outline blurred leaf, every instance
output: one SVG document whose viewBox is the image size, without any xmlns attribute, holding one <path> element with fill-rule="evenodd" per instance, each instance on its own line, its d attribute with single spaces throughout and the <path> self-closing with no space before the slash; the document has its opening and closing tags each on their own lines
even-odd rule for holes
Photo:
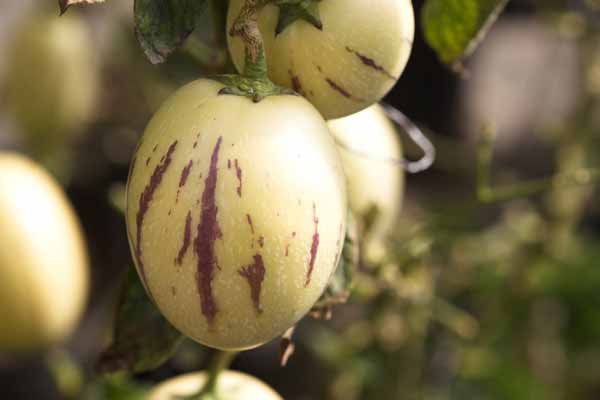
<svg viewBox="0 0 600 400">
<path fill-rule="evenodd" d="M 117 311 L 112 345 L 102 354 L 98 364 L 98 371 L 103 372 L 129 371 L 135 373 L 155 369 L 172 356 L 183 337 L 180 332 L 171 326 L 149 299 L 134 267 L 131 266 Z"/>
<path fill-rule="evenodd" d="M 169 55 L 178 48 L 199 24 L 207 4 L 207 0 L 134 0 L 134 17 L 136 36 L 146 55 L 153 64 L 164 62 Z"/>
<path fill-rule="evenodd" d="M 71 5 L 84 4 L 88 4 L 101 3 L 105 1 L 103 0 L 58 0 L 60 9 L 61 15 L 64 14 Z"/>
<path fill-rule="evenodd" d="M 361 237 L 368 235 L 373 229 L 378 218 L 381 214 L 379 209 L 376 204 L 372 204 L 363 214 L 359 215 L 360 225 Z"/>
<path fill-rule="evenodd" d="M 345 238 L 343 242 L 341 255 L 336 269 L 326 289 L 317 302 L 311 310 L 310 315 L 315 318 L 320 319 L 330 319 L 333 305 L 346 303 L 349 297 L 352 288 L 354 272 L 357 270 L 359 261 L 358 253 L 359 253 L 358 247 L 357 228 L 354 218 L 349 213 Z"/>
<path fill-rule="evenodd" d="M 460 71 L 462 60 L 473 52 L 506 5 L 509 0 L 428 0 L 423 7 L 421 16 L 425 38 L 429 45 L 435 50 L 442 61 Z"/>
</svg>

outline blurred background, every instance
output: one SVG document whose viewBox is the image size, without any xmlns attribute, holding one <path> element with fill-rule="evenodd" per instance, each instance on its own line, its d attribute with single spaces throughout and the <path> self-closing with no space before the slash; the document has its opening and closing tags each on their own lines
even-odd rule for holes
<svg viewBox="0 0 600 400">
<path fill-rule="evenodd" d="M 430 171 L 407 177 L 402 214 L 384 255 L 358 274 L 349 303 L 335 308 L 332 321 L 304 319 L 296 332 L 296 351 L 286 368 L 279 367 L 279 342 L 240 354 L 231 367 L 259 377 L 289 400 L 318 399 L 346 400 L 371 399 L 600 399 L 600 211 L 596 183 L 600 161 L 600 0 L 513 0 L 459 75 L 442 65 L 424 42 L 418 19 L 414 49 L 405 73 L 386 100 L 421 126 L 437 147 L 438 158 Z M 21 0 L 0 2 L 0 150 L 11 149 L 27 154 L 45 165 L 63 185 L 81 220 L 92 262 L 92 291 L 85 316 L 66 348 L 83 371 L 73 372 L 70 383 L 78 387 L 76 399 L 129 399 L 140 389 L 181 373 L 205 368 L 210 351 L 186 341 L 171 361 L 155 371 L 131 377 L 102 378 L 94 374 L 94 363 L 111 338 L 113 312 L 127 269 L 132 264 L 122 212 L 129 162 L 137 141 L 154 110 L 174 89 L 196 77 L 227 69 L 227 57 L 210 16 L 185 47 L 160 67 L 148 63 L 133 34 L 132 1 L 112 1 L 92 7 L 71 8 L 61 20 L 54 1 Z M 44 355 L 14 356 L 0 354 L 0 397 L 4 399 L 64 399 Z M 41 110 L 26 110 L 18 104 L 38 97 Z M 407 158 L 419 158 L 419 151 L 404 139 Z M 35 48 L 44 40 L 57 47 L 47 54 Z M 488 144 L 493 150 L 493 167 L 483 162 Z M 499 192 L 481 186 L 487 176 Z M 423 2 L 414 0 L 416 14 Z"/>
</svg>

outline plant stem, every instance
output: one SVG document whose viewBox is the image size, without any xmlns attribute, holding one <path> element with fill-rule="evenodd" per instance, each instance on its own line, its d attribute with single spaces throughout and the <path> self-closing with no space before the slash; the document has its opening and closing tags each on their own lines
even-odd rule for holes
<svg viewBox="0 0 600 400">
<path fill-rule="evenodd" d="M 467 312 L 453 304 L 440 297 L 435 297 L 432 302 L 432 318 L 438 321 L 452 332 L 464 340 L 471 340 L 476 337 L 480 329 L 478 320 Z"/>
<path fill-rule="evenodd" d="M 227 11 L 228 5 L 226 1 L 222 0 L 210 0 L 210 7 L 213 26 L 213 42 L 216 48 L 221 49 L 225 51 L 227 46 L 224 34 L 225 34 L 226 21 Z"/>
<path fill-rule="evenodd" d="M 490 197 L 492 197 L 491 180 L 491 175 L 493 152 L 494 137 L 495 133 L 493 128 L 489 126 L 485 126 L 482 131 L 482 133 L 477 150 L 477 197 L 483 202 L 487 202 Z"/>
<path fill-rule="evenodd" d="M 577 168 L 567 171 L 562 170 L 550 177 L 525 181 L 500 187 L 494 187 L 491 182 L 492 156 L 493 151 L 494 133 L 492 128 L 486 127 L 483 132 L 483 137 L 478 147 L 477 154 L 477 196 L 479 200 L 484 203 L 494 203 L 519 198 L 528 197 L 552 189 L 560 189 L 572 186 L 577 186 L 588 185 L 600 180 L 600 169 L 596 168 Z"/>
</svg>

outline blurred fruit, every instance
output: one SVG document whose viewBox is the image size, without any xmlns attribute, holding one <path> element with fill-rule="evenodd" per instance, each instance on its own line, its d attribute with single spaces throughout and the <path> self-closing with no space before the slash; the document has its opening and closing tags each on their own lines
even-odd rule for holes
<svg viewBox="0 0 600 400">
<path fill-rule="evenodd" d="M 87 26 L 71 12 L 64 16 L 41 14 L 30 17 L 17 33 L 12 46 L 6 73 L 6 92 L 9 109 L 13 112 L 30 148 L 37 154 L 44 154 L 68 143 L 76 135 L 82 132 L 84 125 L 94 114 L 99 83 L 98 71 L 94 59 L 94 49 Z"/>
<path fill-rule="evenodd" d="M 347 188 L 350 208 L 363 224 L 370 224 L 367 251 L 377 258 L 377 253 L 385 252 L 381 247 L 381 241 L 396 228 L 397 218 L 402 207 L 404 184 L 404 168 L 391 160 L 403 160 L 403 155 L 401 143 L 394 125 L 380 105 L 375 105 L 348 117 L 328 121 L 329 128 L 339 145 L 343 167 L 347 180 Z"/>
<path fill-rule="evenodd" d="M 219 400 L 284 400 L 274 390 L 261 381 L 249 375 L 234 371 L 229 370 L 221 372 L 218 378 L 216 389 L 215 398 Z M 205 372 L 200 372 L 183 375 L 170 379 L 162 383 L 149 393 L 148 400 L 172 400 L 178 398 L 178 396 L 190 396 L 199 392 L 207 381 L 209 375 Z"/>
<path fill-rule="evenodd" d="M 15 153 L 0 152 L 0 246 L 0 351 L 28 351 L 41 349 L 64 340 L 72 333 L 85 306 L 88 289 L 88 261 L 84 242 L 76 215 L 61 189 L 49 174 L 33 162 Z"/>
</svg>

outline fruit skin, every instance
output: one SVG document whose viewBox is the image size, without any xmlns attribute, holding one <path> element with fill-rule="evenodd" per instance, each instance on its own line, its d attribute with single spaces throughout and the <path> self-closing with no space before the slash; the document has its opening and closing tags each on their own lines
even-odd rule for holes
<svg viewBox="0 0 600 400">
<path fill-rule="evenodd" d="M 264 42 L 270 78 L 276 83 L 293 89 L 304 96 L 321 112 L 325 119 L 339 118 L 359 111 L 379 101 L 394 85 L 402 73 L 410 55 L 414 34 L 414 16 L 411 0 L 324 0 L 318 3 L 323 29 L 319 30 L 304 20 L 295 21 L 279 34 L 275 34 L 280 8 L 271 4 L 264 7 L 259 13 L 259 25 Z M 240 37 L 227 34 L 229 49 L 238 71 L 244 71 L 244 47 Z M 228 32 L 241 8 L 243 0 L 231 0 L 228 16 Z"/>
<path fill-rule="evenodd" d="M 42 13 L 29 19 L 16 35 L 5 79 L 7 84 L 6 91 L 8 104 L 31 147 L 38 153 L 47 152 L 49 147 L 62 145 L 79 133 L 95 112 L 97 94 L 99 90 L 99 74 L 94 59 L 93 41 L 85 24 L 74 15 L 56 16 Z"/>
<path fill-rule="evenodd" d="M 15 153 L 1 151 L 0 157 L 0 245 L 0 351 L 22 352 L 39 350 L 63 341 L 71 334 L 83 311 L 88 293 L 88 258 L 79 224 L 74 212 L 62 190 L 48 173 L 32 161 Z"/>
<path fill-rule="evenodd" d="M 388 118 L 383 108 L 379 105 L 374 105 L 364 110 L 344 118 L 328 121 L 329 128 L 339 146 L 344 170 L 347 180 L 349 206 L 356 216 L 363 217 L 375 206 L 378 212 L 370 232 L 372 238 L 382 239 L 391 233 L 396 226 L 397 218 L 402 207 L 405 174 L 403 168 L 397 164 L 385 160 L 403 160 L 402 146 L 393 122 Z M 355 149 L 367 157 L 357 154 L 348 149 Z"/>
<path fill-rule="evenodd" d="M 216 398 L 223 400 L 284 400 L 273 389 L 261 381 L 254 377 L 243 373 L 227 370 L 220 373 L 217 383 L 216 394 Z M 148 400 L 171 400 L 177 398 L 177 396 L 189 396 L 198 393 L 203 387 L 207 380 L 208 376 L 206 372 L 185 374 L 168 380 L 155 387 L 148 395 Z"/>
<path fill-rule="evenodd" d="M 174 93 L 155 114 L 145 131 L 133 162 L 128 184 L 126 215 L 131 249 L 141 278 L 148 292 L 167 319 L 184 334 L 205 345 L 223 349 L 243 349 L 258 346 L 276 337 L 300 319 L 318 299 L 333 272 L 342 248 L 346 213 L 346 192 L 341 162 L 325 121 L 303 97 L 290 95 L 270 96 L 256 104 L 246 97 L 217 94 L 225 85 L 212 80 L 201 79 L 188 84 Z"/>
</svg>

